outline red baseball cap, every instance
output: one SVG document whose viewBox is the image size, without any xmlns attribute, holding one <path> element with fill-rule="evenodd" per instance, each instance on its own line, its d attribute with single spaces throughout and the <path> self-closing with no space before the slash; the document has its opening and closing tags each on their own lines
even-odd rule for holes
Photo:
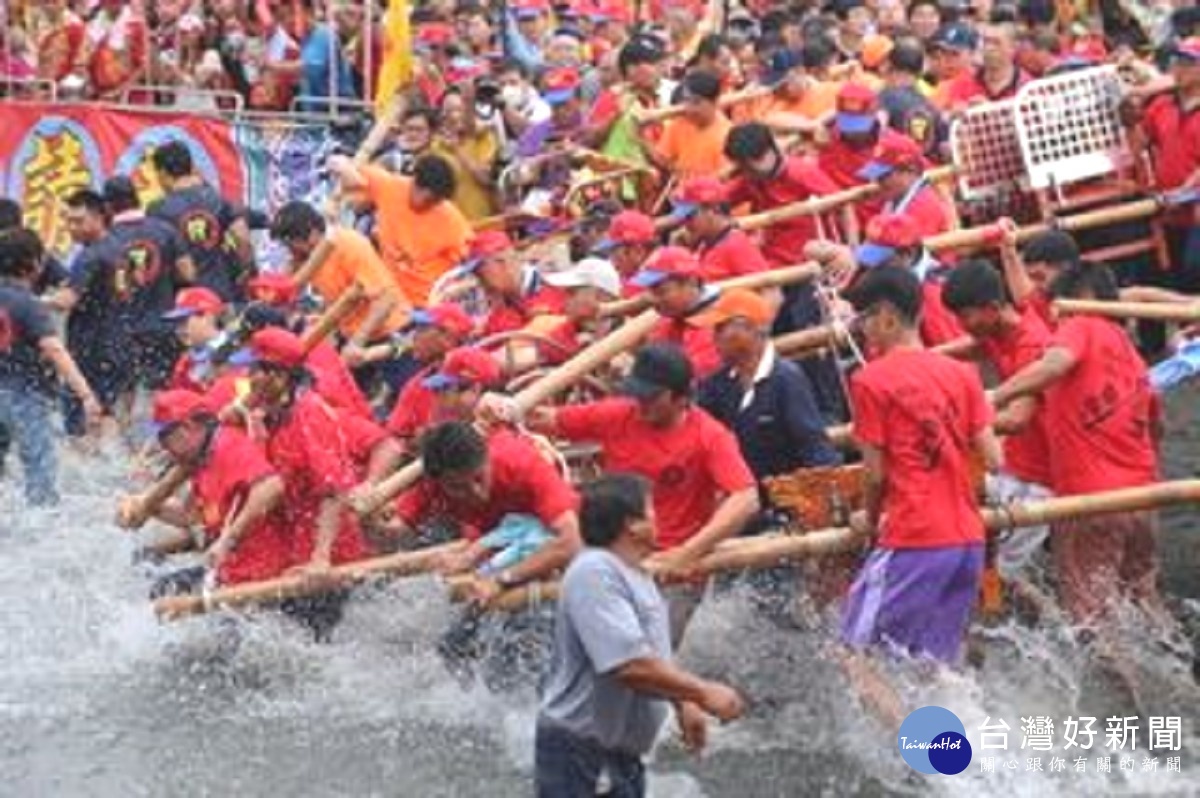
<svg viewBox="0 0 1200 798">
<path fill-rule="evenodd" d="M 416 36 L 418 43 L 430 46 L 444 46 L 451 43 L 456 37 L 455 27 L 447 23 L 435 22 L 430 22 L 418 26 Z"/>
<path fill-rule="evenodd" d="M 655 240 L 657 233 L 654 220 L 645 214 L 635 211 L 623 211 L 612 218 L 606 236 L 594 248 L 599 253 L 606 253 L 620 246 L 651 243 Z"/>
<path fill-rule="evenodd" d="M 300 292 L 300 287 L 290 275 L 279 273 L 267 273 L 256 276 L 247 282 L 247 292 L 250 299 L 276 306 L 289 306 L 295 302 Z"/>
<path fill-rule="evenodd" d="M 268 327 L 253 334 L 249 342 L 251 354 L 257 362 L 289 368 L 295 368 L 304 364 L 306 357 L 304 346 L 300 338 L 289 331 L 276 327 Z"/>
<path fill-rule="evenodd" d="M 876 92 L 864 84 L 851 82 L 846 84 L 839 90 L 836 100 L 836 125 L 839 132 L 853 134 L 870 133 L 878 122 L 878 98 Z"/>
<path fill-rule="evenodd" d="M 487 261 L 509 250 L 513 249 L 514 245 L 507 233 L 502 230 L 486 230 L 477 234 L 471 241 L 468 258 L 464 261 L 461 267 L 462 272 L 470 274 Z"/>
<path fill-rule="evenodd" d="M 438 327 L 459 337 L 464 339 L 470 336 L 474 329 L 474 323 L 471 318 L 459 305 L 451 303 L 439 303 L 426 308 L 412 311 L 410 324 L 419 327 Z"/>
<path fill-rule="evenodd" d="M 872 161 L 860 170 L 857 174 L 860 179 L 873 182 L 885 177 L 898 168 L 905 168 L 923 171 L 924 153 L 921 147 L 910 138 L 900 133 L 881 142 Z"/>
<path fill-rule="evenodd" d="M 452 351 L 447 355 L 438 372 L 424 379 L 421 385 L 433 391 L 440 391 L 474 385 L 475 386 L 491 387 L 499 383 L 502 376 L 501 368 L 494 358 L 484 350 L 472 347 L 462 347 Z"/>
<path fill-rule="evenodd" d="M 542 97 L 550 105 L 560 105 L 575 98 L 581 82 L 579 72 L 570 66 L 549 70 L 542 79 Z"/>
<path fill-rule="evenodd" d="M 166 390 L 156 393 L 153 400 L 152 415 L 153 423 L 161 428 L 184 420 L 199 413 L 211 413 L 211 409 L 203 394 L 188 390 Z"/>
<path fill-rule="evenodd" d="M 917 246 L 921 240 L 920 231 L 911 217 L 903 214 L 889 214 L 885 213 L 872 218 L 867 226 L 865 237 L 866 242 L 858 247 L 855 252 L 856 260 L 866 268 L 876 268 L 892 257 L 898 249 L 907 249 Z"/>
<path fill-rule="evenodd" d="M 213 315 L 220 313 L 224 308 L 224 303 L 218 295 L 210 289 L 201 287 L 190 287 L 180 291 L 176 297 L 174 308 L 163 314 L 162 319 L 169 321 L 179 321 L 198 314 Z"/>
<path fill-rule="evenodd" d="M 677 218 L 689 218 L 697 212 L 702 206 L 719 204 L 726 201 L 727 195 L 724 184 L 720 181 L 711 177 L 699 177 L 687 180 L 682 184 L 679 191 L 674 200 L 671 215 Z"/>
<path fill-rule="evenodd" d="M 668 246 L 656 250 L 650 257 L 641 271 L 636 274 L 630 282 L 639 288 L 651 288 L 672 277 L 700 277 L 702 273 L 700 259 L 692 252 L 679 246 Z"/>
</svg>

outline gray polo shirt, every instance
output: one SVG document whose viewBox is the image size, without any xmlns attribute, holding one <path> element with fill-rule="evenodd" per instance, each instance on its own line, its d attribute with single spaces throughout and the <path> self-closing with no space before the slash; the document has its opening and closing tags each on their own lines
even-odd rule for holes
<svg viewBox="0 0 1200 798">
<path fill-rule="evenodd" d="M 616 680 L 615 671 L 632 660 L 648 657 L 668 659 L 671 654 L 667 605 L 649 574 L 630 567 L 604 549 L 588 548 L 574 559 L 566 571 L 559 600 L 551 668 L 541 707 L 541 720 L 613 750 L 639 755 L 650 751 L 668 712 L 668 703 L 631 690 Z"/>
</svg>

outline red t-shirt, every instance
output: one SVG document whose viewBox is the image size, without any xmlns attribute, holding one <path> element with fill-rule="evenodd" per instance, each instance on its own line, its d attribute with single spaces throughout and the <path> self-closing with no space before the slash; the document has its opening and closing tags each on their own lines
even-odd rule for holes
<svg viewBox="0 0 1200 798">
<path fill-rule="evenodd" d="M 713 328 L 702 328 L 694 326 L 681 319 L 661 318 L 648 336 L 650 342 L 667 342 L 679 346 L 687 356 L 692 366 L 695 378 L 699 380 L 711 375 L 721 367 L 722 361 L 715 342 L 715 334 Z"/>
<path fill-rule="evenodd" d="M 1036 314 L 1049 330 L 1053 331 L 1057 326 L 1057 322 L 1052 311 L 1053 302 L 1051 298 L 1041 291 L 1036 289 L 1017 306 L 1022 312 L 1029 310 Z"/>
<path fill-rule="evenodd" d="M 726 185 L 728 200 L 733 207 L 747 203 L 754 212 L 761 212 L 806 200 L 814 196 L 836 193 L 840 187 L 812 160 L 790 155 L 779 175 L 769 180 L 750 179 L 742 176 L 736 177 Z M 816 223 L 810 216 L 803 216 L 768 226 L 764 231 L 762 252 L 774 265 L 790 265 L 803 261 L 803 249 L 806 243 L 816 237 Z"/>
<path fill-rule="evenodd" d="M 221 426 L 216 432 L 208 458 L 192 477 L 192 498 L 199 510 L 208 540 L 213 542 L 220 536 L 233 509 L 240 511 L 251 488 L 262 480 L 275 475 L 275 471 L 260 448 L 241 429 Z M 222 562 L 218 575 L 219 582 L 226 585 L 272 578 L 283 572 L 291 563 L 289 545 L 278 516 L 274 513 L 260 520 L 243 535 L 235 548 Z"/>
<path fill-rule="evenodd" d="M 651 481 L 658 529 L 658 544 L 660 549 L 671 549 L 691 538 L 709 521 L 725 495 L 752 487 L 755 483 L 732 433 L 703 410 L 693 407 L 687 411 L 681 423 L 669 429 L 654 428 L 641 419 L 636 403 L 629 399 L 611 399 L 589 404 L 568 406 L 558 409 L 557 431 L 566 439 L 594 441 L 602 446 L 603 468 L 608 471 L 626 471 L 642 475 Z"/>
<path fill-rule="evenodd" d="M 1145 365 L 1123 329 L 1117 323 L 1097 317 L 1081 316 L 1066 318 L 1054 334 L 1050 346 L 1068 349 L 1077 361 L 1070 373 L 1047 390 L 1045 397 L 1054 491 L 1062 496 L 1146 485 L 1158 479 L 1157 451 L 1152 437 L 1154 397 L 1149 385 Z"/>
<path fill-rule="evenodd" d="M 942 300 L 942 286 L 939 282 L 927 281 L 922 284 L 922 312 L 920 324 L 920 333 L 922 341 L 927 347 L 934 347 L 954 340 L 966 334 L 956 316 L 946 308 Z"/>
<path fill-rule="evenodd" d="M 197 379 L 197 375 L 193 373 L 197 364 L 189 352 L 185 352 L 174 364 L 167 387 L 172 390 L 188 390 L 198 393 L 204 393 L 208 388 Z"/>
<path fill-rule="evenodd" d="M 901 213 L 914 222 L 923 239 L 946 232 L 951 229 L 952 225 L 949 209 L 941 196 L 933 186 L 925 185 L 914 194 Z"/>
<path fill-rule="evenodd" d="M 543 286 L 518 300 L 503 301 L 492 307 L 486 319 L 481 332 L 482 337 L 523 329 L 535 315 L 561 315 L 565 299 L 565 291 L 549 286 Z"/>
<path fill-rule="evenodd" d="M 360 482 L 362 473 L 352 450 L 352 437 L 343 430 L 346 413 L 336 409 L 315 391 L 304 391 L 296 399 L 279 426 L 271 431 L 267 446 L 267 457 L 285 480 L 287 523 L 291 531 L 292 559 L 295 564 L 305 564 L 311 559 L 315 537 L 317 516 L 322 501 L 329 496 L 346 493 Z M 343 511 L 341 527 L 332 550 L 332 562 L 339 563 L 354 561 L 366 556 L 367 548 L 353 513 Z"/>
<path fill-rule="evenodd" d="M 398 516 L 415 529 L 420 521 L 430 516 L 450 517 L 462 524 L 464 538 L 474 540 L 496 528 L 507 514 L 524 514 L 536 516 L 548 527 L 565 513 L 579 508 L 579 496 L 553 465 L 546 460 L 529 440 L 507 430 L 499 430 L 488 438 L 488 456 L 491 472 L 491 484 L 487 503 L 475 506 L 466 505 L 460 500 L 451 503 L 434 480 L 423 479 L 418 485 L 402 494 L 396 504 Z"/>
<path fill-rule="evenodd" d="M 1145 111 L 1143 125 L 1153 152 L 1158 189 L 1169 190 L 1182 186 L 1200 166 L 1200 108 L 1184 114 L 1176 95 L 1171 93 L 1158 96 L 1150 102 Z M 1172 224 L 1191 224 L 1191 208 L 1183 208 L 1167 217 Z"/>
<path fill-rule="evenodd" d="M 1022 313 L 1019 325 L 1005 336 L 980 339 L 978 343 L 984 358 L 992 364 L 1001 380 L 1006 380 L 1043 355 L 1051 339 L 1051 332 L 1036 310 L 1028 305 Z M 1018 434 L 1009 436 L 1004 441 L 1005 469 L 1023 481 L 1045 486 L 1051 485 L 1051 474 L 1049 462 L 1049 449 L 1044 421 L 1044 405 L 1039 397 L 1039 406 L 1026 429 Z"/>
<path fill-rule="evenodd" d="M 991 414 L 978 373 L 973 367 L 925 350 L 896 350 L 870 362 L 852 377 L 850 387 L 856 440 L 881 449 L 886 467 L 880 548 L 932 548 L 982 543 L 984 536 L 969 465 L 974 438 L 990 424 Z"/>
<path fill-rule="evenodd" d="M 386 424 L 387 428 L 391 433 L 404 440 L 412 440 L 432 421 L 436 406 L 436 394 L 423 385 L 424 380 L 435 372 L 434 366 L 427 366 L 412 376 L 403 386 Z"/>
<path fill-rule="evenodd" d="M 994 94 L 990 92 L 983 80 L 981 71 L 972 70 L 961 73 L 948 83 L 942 95 L 946 108 L 955 109 L 966 105 L 976 98 L 992 102 L 1014 97 L 1020 87 L 1030 80 L 1029 76 L 1018 68 L 1014 73 L 1012 81 Z"/>
<path fill-rule="evenodd" d="M 700 243 L 697 252 L 701 260 L 701 276 L 707 282 L 714 282 L 769 270 L 770 266 L 761 250 L 745 232 L 735 227 L 731 227 L 712 241 Z"/>
<path fill-rule="evenodd" d="M 862 185 L 866 182 L 858 176 L 859 172 L 871 162 L 882 145 L 904 137 L 889 126 L 882 126 L 878 140 L 875 145 L 856 148 L 850 146 L 833 131 L 831 141 L 820 149 L 818 156 L 818 162 L 821 169 L 841 189 L 847 189 Z M 863 227 L 868 220 L 882 211 L 884 202 L 877 196 L 858 202 L 855 207 L 858 220 Z"/>
<path fill-rule="evenodd" d="M 332 345 L 327 342 L 322 342 L 314 347 L 304 363 L 314 377 L 314 387 L 321 396 L 335 408 L 353 413 L 369 419 L 374 417 L 369 405 L 346 365 Z"/>
</svg>

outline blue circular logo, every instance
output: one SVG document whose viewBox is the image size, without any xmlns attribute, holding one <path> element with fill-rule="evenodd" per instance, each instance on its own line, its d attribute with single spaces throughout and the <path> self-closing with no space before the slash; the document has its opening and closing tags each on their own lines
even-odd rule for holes
<svg viewBox="0 0 1200 798">
<path fill-rule="evenodd" d="M 905 762 L 916 771 L 927 774 L 955 775 L 969 767 L 972 756 L 972 749 L 966 738 L 964 725 L 954 713 L 940 706 L 927 706 L 918 709 L 908 715 L 900 727 L 897 742 L 899 750 Z"/>
</svg>

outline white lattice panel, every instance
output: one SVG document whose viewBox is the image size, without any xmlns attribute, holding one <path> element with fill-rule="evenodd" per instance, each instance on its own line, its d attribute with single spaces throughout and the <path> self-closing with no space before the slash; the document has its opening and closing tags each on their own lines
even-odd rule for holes
<svg viewBox="0 0 1200 798">
<path fill-rule="evenodd" d="M 1129 162 L 1129 152 L 1123 129 L 1117 116 L 1117 106 L 1123 93 L 1116 66 L 1103 66 L 1032 81 L 1020 89 L 1015 99 L 1015 120 L 1017 135 L 1031 186 L 1035 189 L 1045 189 L 1111 174 Z"/>
<path fill-rule="evenodd" d="M 996 196 L 1021 189 L 1025 175 L 1025 168 L 1021 149 L 1017 139 L 1013 102 L 1009 100 L 975 105 L 967 110 L 951 125 L 950 140 L 953 161 L 957 169 L 960 192 L 965 199 L 972 200 Z"/>
</svg>

